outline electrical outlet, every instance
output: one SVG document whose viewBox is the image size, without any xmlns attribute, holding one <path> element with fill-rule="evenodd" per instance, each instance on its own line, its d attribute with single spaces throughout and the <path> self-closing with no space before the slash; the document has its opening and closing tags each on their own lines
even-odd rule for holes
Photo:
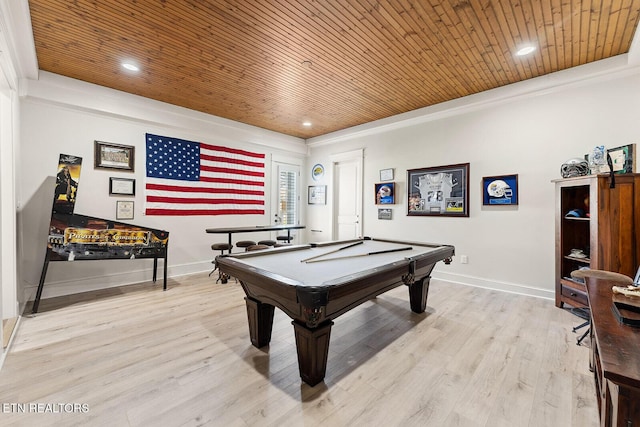
<svg viewBox="0 0 640 427">
<path fill-rule="evenodd" d="M 463 264 L 468 264 L 468 256 L 466 255 L 461 255 L 460 258 L 460 263 Z"/>
</svg>

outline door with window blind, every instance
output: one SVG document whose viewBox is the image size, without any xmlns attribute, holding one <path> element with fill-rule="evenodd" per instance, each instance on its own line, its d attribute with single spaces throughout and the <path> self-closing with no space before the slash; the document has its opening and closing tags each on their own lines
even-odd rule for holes
<svg viewBox="0 0 640 427">
<path fill-rule="evenodd" d="M 300 166 L 282 163 L 275 163 L 275 183 L 274 200 L 272 204 L 273 216 L 273 223 L 285 225 L 300 225 Z M 292 230 L 291 234 L 294 238 L 293 242 L 299 242 L 299 238 L 297 230 Z M 277 237 L 277 233 L 273 233 L 273 238 Z M 286 231 L 280 234 L 286 235 Z"/>
</svg>

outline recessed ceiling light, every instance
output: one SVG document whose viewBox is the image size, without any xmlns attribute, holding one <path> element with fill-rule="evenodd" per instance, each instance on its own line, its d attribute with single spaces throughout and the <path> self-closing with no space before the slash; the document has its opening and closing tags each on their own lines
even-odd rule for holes
<svg viewBox="0 0 640 427">
<path fill-rule="evenodd" d="M 306 121 L 301 124 L 306 127 L 311 127 L 312 123 L 308 121 Z"/>
<path fill-rule="evenodd" d="M 139 71 L 140 69 L 137 65 L 131 62 L 123 62 L 122 65 L 122 67 L 130 71 Z"/>
<path fill-rule="evenodd" d="M 520 48 L 516 53 L 517 56 L 522 56 L 527 55 L 535 51 L 536 49 L 536 47 L 532 45 L 528 45 Z"/>
</svg>

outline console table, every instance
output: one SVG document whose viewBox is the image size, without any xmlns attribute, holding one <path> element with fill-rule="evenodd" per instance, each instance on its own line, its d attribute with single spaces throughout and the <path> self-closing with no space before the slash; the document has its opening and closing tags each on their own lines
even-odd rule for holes
<svg viewBox="0 0 640 427">
<path fill-rule="evenodd" d="M 600 414 L 601 426 L 636 427 L 640 426 L 640 328 L 621 324 L 612 311 L 612 302 L 618 300 L 624 302 L 630 298 L 612 293 L 612 286 L 619 285 L 618 282 L 600 278 L 586 277 L 587 294 L 591 315 L 591 354 L 590 367 L 594 373 L 597 397 Z"/>
</svg>

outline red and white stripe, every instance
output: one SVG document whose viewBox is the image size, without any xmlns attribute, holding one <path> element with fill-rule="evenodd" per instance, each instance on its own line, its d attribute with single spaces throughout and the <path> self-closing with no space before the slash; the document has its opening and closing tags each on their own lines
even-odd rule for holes
<svg viewBox="0 0 640 427">
<path fill-rule="evenodd" d="M 200 143 L 200 181 L 181 181 L 146 177 L 146 215 L 222 215 L 245 214 L 265 214 L 265 155 L 231 148 Z"/>
</svg>

